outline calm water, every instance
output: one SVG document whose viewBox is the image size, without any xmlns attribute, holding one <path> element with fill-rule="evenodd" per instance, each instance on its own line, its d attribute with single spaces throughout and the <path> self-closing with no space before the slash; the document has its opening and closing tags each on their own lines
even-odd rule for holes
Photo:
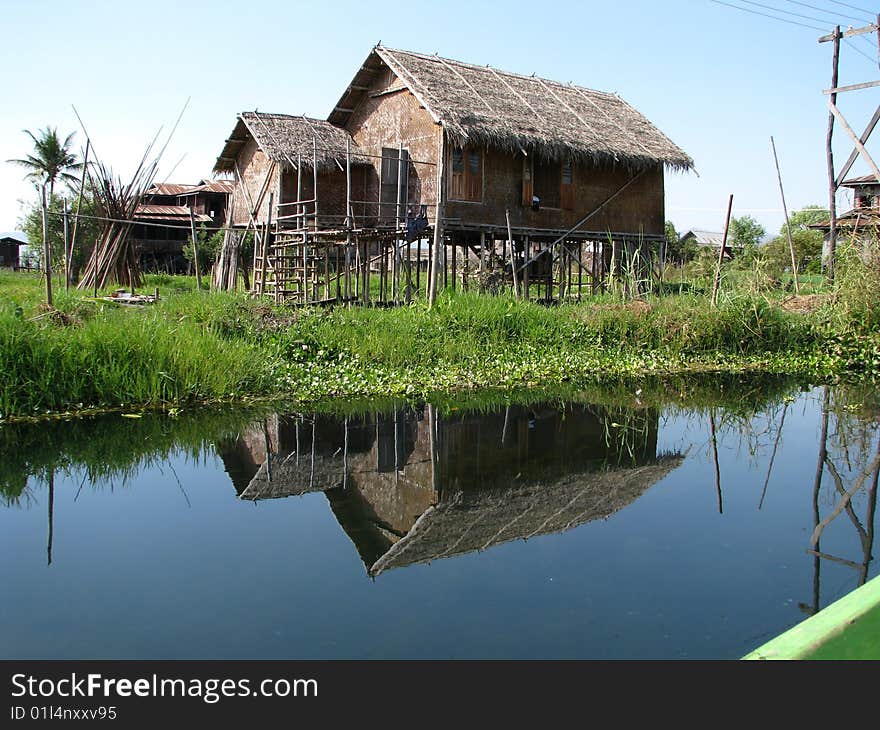
<svg viewBox="0 0 880 730">
<path fill-rule="evenodd" d="M 0 657 L 18 658 L 737 658 L 876 575 L 873 550 L 878 459 L 876 394 L 852 388 L 803 388 L 781 381 L 718 386 L 633 386 L 479 409 L 462 404 L 363 407 L 343 416 L 241 412 L 185 413 L 176 418 L 115 416 L 66 423 L 0 427 L 0 583 Z"/>
</svg>

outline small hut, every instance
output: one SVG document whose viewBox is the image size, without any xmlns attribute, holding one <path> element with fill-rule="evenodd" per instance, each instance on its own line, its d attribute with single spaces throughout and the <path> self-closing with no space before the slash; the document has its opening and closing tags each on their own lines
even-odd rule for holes
<svg viewBox="0 0 880 730">
<path fill-rule="evenodd" d="M 11 268 L 14 270 L 18 270 L 20 266 L 20 247 L 28 245 L 27 237 L 24 233 L 18 232 L 11 232 L 7 233 L 0 233 L 0 268 Z"/>
</svg>

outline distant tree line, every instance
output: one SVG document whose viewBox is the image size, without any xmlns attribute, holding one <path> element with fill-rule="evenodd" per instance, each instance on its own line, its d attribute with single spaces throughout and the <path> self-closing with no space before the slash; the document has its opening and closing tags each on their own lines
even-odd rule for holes
<svg viewBox="0 0 880 730">
<path fill-rule="evenodd" d="M 787 225 L 783 225 L 778 234 L 765 244 L 761 243 L 766 237 L 766 229 L 751 216 L 731 217 L 728 233 L 727 244 L 735 253 L 733 265 L 739 267 L 749 267 L 760 261 L 766 268 L 768 274 L 779 276 L 791 271 L 791 257 L 787 233 Z M 799 273 L 820 273 L 823 241 L 823 233 L 808 226 L 829 219 L 829 210 L 818 205 L 809 205 L 789 215 L 792 240 Z M 667 261 L 675 265 L 683 265 L 702 257 L 710 257 L 718 253 L 708 249 L 701 250 L 692 238 L 683 240 L 670 220 L 665 223 Z"/>
</svg>

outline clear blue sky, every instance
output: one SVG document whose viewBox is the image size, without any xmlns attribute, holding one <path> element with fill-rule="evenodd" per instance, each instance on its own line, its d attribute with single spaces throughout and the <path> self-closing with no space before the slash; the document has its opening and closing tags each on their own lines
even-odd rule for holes
<svg viewBox="0 0 880 730">
<path fill-rule="evenodd" d="M 871 10 L 869 0 L 805 0 L 825 12 L 786 0 L 726 0 L 754 12 L 743 12 L 708 0 L 539 2 L 309 2 L 269 1 L 111 2 L 65 3 L 46 0 L 0 0 L 4 30 L 0 53 L 0 230 L 15 230 L 22 199 L 34 195 L 19 169 L 3 161 L 29 153 L 31 144 L 22 130 L 56 126 L 63 133 L 80 130 L 71 105 L 78 109 L 102 161 L 127 176 L 160 126 L 169 131 L 187 99 L 192 99 L 164 156 L 159 181 L 194 182 L 209 174 L 239 111 L 259 110 L 326 117 L 374 43 L 459 59 L 617 93 L 638 109 L 694 158 L 699 175 L 666 173 L 667 217 L 682 231 L 693 228 L 722 229 L 728 195 L 734 193 L 734 215 L 751 214 L 772 233 L 784 221 L 769 141 L 775 135 L 790 210 L 812 203 L 828 204 L 824 144 L 828 112 L 822 90 L 830 85 L 831 47 L 816 40 L 836 24 L 861 26 L 873 16 L 845 5 Z M 879 79 L 875 37 L 865 36 L 842 45 L 841 84 Z M 859 134 L 880 99 L 880 87 L 841 95 L 840 104 Z M 762 17 L 760 4 L 811 17 L 787 19 L 822 29 L 807 28 Z M 841 162 L 852 148 L 839 132 L 835 152 Z M 851 174 L 867 174 L 868 168 L 860 162 Z"/>
</svg>

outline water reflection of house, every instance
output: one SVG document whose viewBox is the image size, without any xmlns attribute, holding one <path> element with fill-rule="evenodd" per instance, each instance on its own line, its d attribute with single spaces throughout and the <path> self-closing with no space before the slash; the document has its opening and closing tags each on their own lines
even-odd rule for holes
<svg viewBox="0 0 880 730">
<path fill-rule="evenodd" d="M 222 450 L 230 474 L 251 474 L 246 484 L 240 477 L 235 485 L 242 499 L 260 500 L 324 491 L 340 524 L 355 545 L 371 576 L 393 568 L 483 549 L 511 540 L 564 531 L 595 519 L 607 517 L 633 501 L 681 461 L 680 456 L 657 457 L 658 413 L 654 410 L 611 412 L 599 406 L 512 406 L 499 412 L 438 415 L 431 406 L 341 420 L 319 416 L 312 420 L 277 415 L 250 429 L 238 443 Z"/>
</svg>

